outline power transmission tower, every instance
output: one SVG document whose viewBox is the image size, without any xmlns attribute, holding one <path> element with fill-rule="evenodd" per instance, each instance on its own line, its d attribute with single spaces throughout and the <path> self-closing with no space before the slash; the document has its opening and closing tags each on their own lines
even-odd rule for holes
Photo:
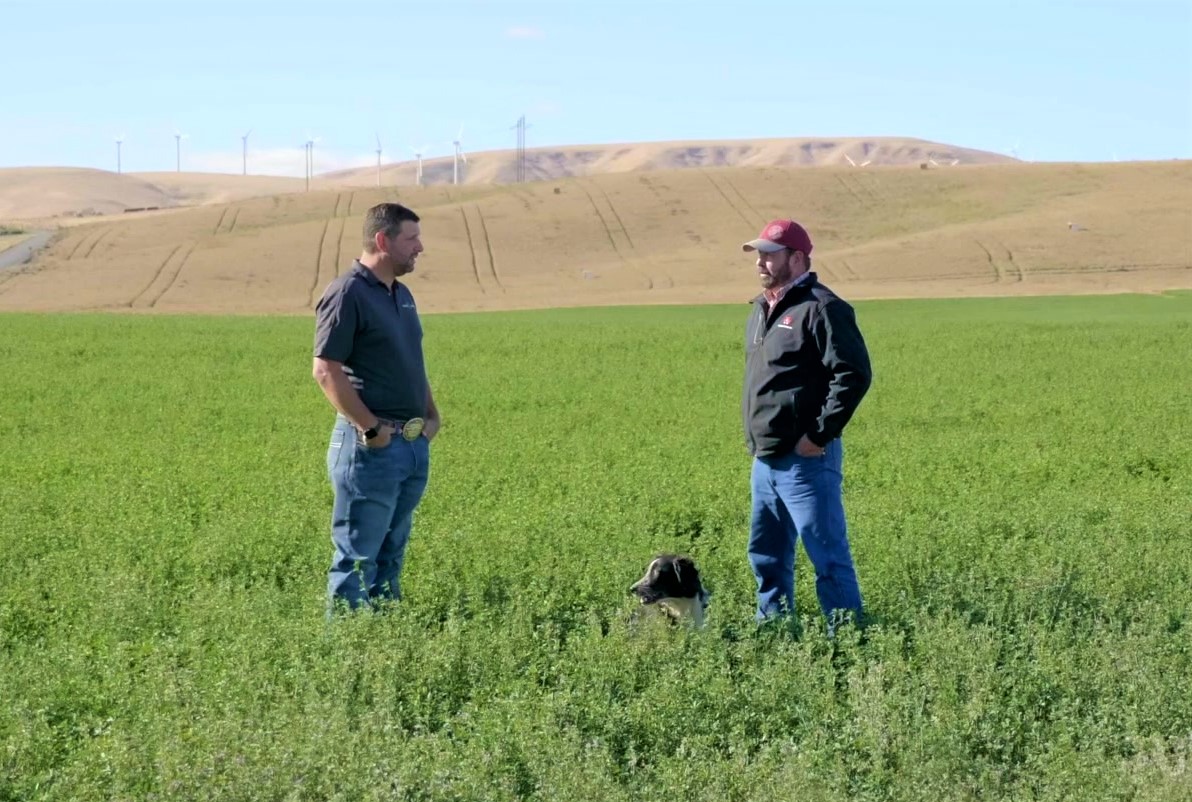
<svg viewBox="0 0 1192 802">
<path fill-rule="evenodd" d="M 515 182 L 521 183 L 526 181 L 526 131 L 527 125 L 524 113 L 518 120 L 514 127 L 517 131 L 517 143 L 515 165 Z"/>
</svg>

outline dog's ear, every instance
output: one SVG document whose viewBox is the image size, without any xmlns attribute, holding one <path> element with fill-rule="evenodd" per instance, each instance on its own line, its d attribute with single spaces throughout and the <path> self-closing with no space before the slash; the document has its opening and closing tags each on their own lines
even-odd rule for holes
<svg viewBox="0 0 1192 802">
<path fill-rule="evenodd" d="M 698 570 L 693 560 L 685 556 L 677 556 L 672 561 L 679 588 L 684 596 L 695 597 L 702 589 L 702 584 Z"/>
</svg>

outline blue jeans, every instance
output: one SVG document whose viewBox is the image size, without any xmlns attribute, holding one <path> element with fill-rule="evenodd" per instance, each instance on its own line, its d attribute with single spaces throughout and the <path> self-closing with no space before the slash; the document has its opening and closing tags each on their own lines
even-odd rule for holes
<svg viewBox="0 0 1192 802">
<path fill-rule="evenodd" d="M 794 612 L 795 555 L 797 542 L 800 537 L 816 575 L 816 592 L 822 612 L 833 622 L 839 614 L 834 611 L 851 610 L 858 619 L 862 611 L 862 600 L 848 541 L 842 496 L 843 445 L 838 437 L 829 443 L 822 457 L 802 457 L 793 452 L 775 457 L 754 458 L 751 475 L 752 507 L 748 557 L 757 582 L 757 620 Z"/>
<path fill-rule="evenodd" d="M 429 443 L 424 435 L 410 442 L 396 433 L 388 446 L 371 449 L 360 444 L 357 431 L 345 418 L 337 417 L 327 455 L 328 474 L 334 491 L 331 531 L 334 554 L 328 576 L 329 613 L 341 599 L 353 610 L 379 599 L 396 600 L 400 598 L 399 578 L 412 525 L 412 516 L 426 489 L 429 470 Z"/>
</svg>

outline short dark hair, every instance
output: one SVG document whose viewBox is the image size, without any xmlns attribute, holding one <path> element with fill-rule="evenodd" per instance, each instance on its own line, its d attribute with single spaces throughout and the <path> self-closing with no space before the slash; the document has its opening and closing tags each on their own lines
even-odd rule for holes
<svg viewBox="0 0 1192 802">
<path fill-rule="evenodd" d="M 371 207 L 365 214 L 363 229 L 363 243 L 366 253 L 376 253 L 375 235 L 380 232 L 384 233 L 386 237 L 392 237 L 399 231 L 403 221 L 419 222 L 420 218 L 414 211 L 398 203 L 385 202 Z"/>
</svg>

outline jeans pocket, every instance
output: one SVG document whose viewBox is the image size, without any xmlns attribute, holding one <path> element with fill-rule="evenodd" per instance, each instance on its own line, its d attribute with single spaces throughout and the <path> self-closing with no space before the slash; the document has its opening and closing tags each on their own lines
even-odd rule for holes
<svg viewBox="0 0 1192 802">
<path fill-rule="evenodd" d="M 346 451 L 352 447 L 354 438 L 351 438 L 349 433 L 343 429 L 337 427 L 332 431 L 327 453 L 327 468 L 329 473 L 334 472 L 347 458 Z"/>
<path fill-rule="evenodd" d="M 383 446 L 377 446 L 369 445 L 359 439 L 356 440 L 356 447 L 362 452 L 368 454 L 376 454 L 383 453 L 393 448 L 400 434 L 394 433 L 387 444 Z"/>
</svg>

